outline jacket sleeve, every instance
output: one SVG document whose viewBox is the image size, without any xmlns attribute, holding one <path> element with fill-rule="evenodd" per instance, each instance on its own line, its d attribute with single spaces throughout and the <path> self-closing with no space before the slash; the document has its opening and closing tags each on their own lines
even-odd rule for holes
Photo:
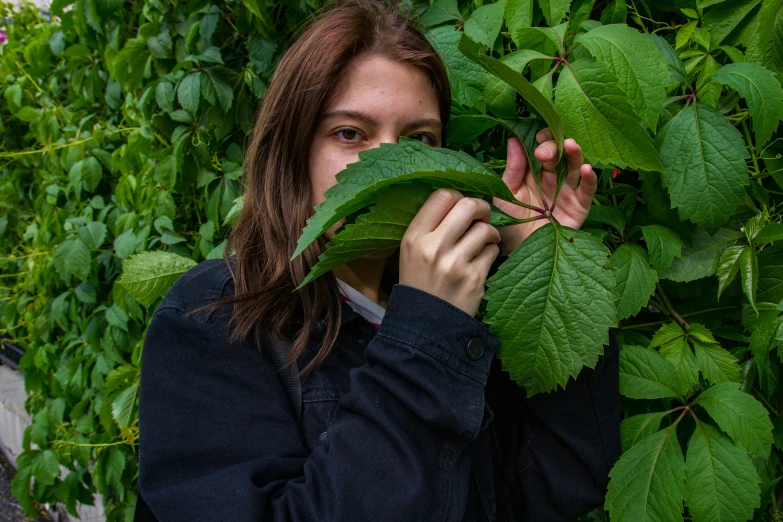
<svg viewBox="0 0 783 522">
<path fill-rule="evenodd" d="M 487 395 L 497 396 L 501 402 L 494 408 L 498 422 L 508 424 L 500 431 L 506 433 L 508 440 L 504 440 L 505 463 L 510 492 L 524 520 L 571 521 L 603 504 L 610 470 L 620 455 L 620 429 L 621 415 L 619 385 L 619 345 L 615 331 L 609 330 L 609 343 L 594 370 L 586 368 L 563 389 L 527 397 L 524 388 L 509 379 L 505 373 L 498 390 L 493 381 L 500 362 L 495 360 Z"/>
<path fill-rule="evenodd" d="M 228 332 L 220 324 L 187 317 L 179 307 L 162 305 L 154 315 L 145 340 L 142 363 L 139 413 L 140 445 L 139 490 L 160 522 L 189 520 L 274 521 L 405 521 L 461 520 L 469 485 L 471 456 L 464 450 L 488 421 L 484 392 L 491 362 L 499 342 L 481 322 L 447 302 L 418 289 L 397 284 L 392 291 L 381 328 L 366 347 L 366 364 L 350 371 L 350 389 L 339 401 L 329 426 L 329 443 L 306 453 L 287 396 L 270 359 L 248 344 L 227 344 Z M 476 347 L 483 344 L 483 353 L 476 359 Z M 471 350 L 470 358 L 466 346 L 474 338 Z"/>
</svg>

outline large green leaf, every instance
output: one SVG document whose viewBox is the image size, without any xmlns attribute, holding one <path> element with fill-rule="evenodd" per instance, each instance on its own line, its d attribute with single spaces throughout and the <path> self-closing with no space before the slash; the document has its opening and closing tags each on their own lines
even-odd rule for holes
<svg viewBox="0 0 783 522">
<path fill-rule="evenodd" d="M 196 264 L 193 260 L 168 252 L 156 251 L 137 253 L 123 263 L 123 273 L 116 282 L 121 285 L 138 301 L 149 305 L 157 298 L 165 294 L 179 277 Z"/>
<path fill-rule="evenodd" d="M 779 75 L 783 72 L 783 32 L 783 20 L 781 20 L 781 8 L 783 4 L 780 0 L 763 0 L 753 28 L 754 30 L 749 39 L 745 55 L 748 62 L 762 66 L 775 72 Z"/>
<path fill-rule="evenodd" d="M 326 200 L 315 207 L 315 213 L 309 218 L 291 258 L 295 258 L 318 237 L 337 221 L 370 204 L 372 195 L 379 189 L 394 183 L 415 179 L 425 180 L 435 188 L 442 187 L 471 191 L 494 196 L 507 201 L 516 201 L 503 180 L 476 159 L 462 152 L 430 147 L 416 140 L 401 136 L 398 143 L 382 143 L 377 147 L 359 152 L 359 161 L 350 164 L 336 175 L 337 183 L 324 193 Z"/>
<path fill-rule="evenodd" d="M 191 114 L 195 114 L 197 112 L 201 96 L 201 92 L 200 88 L 201 78 L 200 74 L 197 72 L 185 76 L 181 81 L 177 89 L 177 97 L 180 104 L 183 108 Z"/>
<path fill-rule="evenodd" d="M 516 101 L 517 91 L 499 77 L 491 74 L 487 76 L 487 82 L 484 89 L 484 94 L 487 105 L 487 109 L 497 116 L 507 118 L 517 118 L 517 105 Z M 522 74 L 527 65 L 532 61 L 549 60 L 549 57 L 534 50 L 525 49 L 509 53 L 500 58 L 501 62 L 520 74 Z"/>
<path fill-rule="evenodd" d="M 54 254 L 54 261 L 56 269 L 65 280 L 69 282 L 71 275 L 75 276 L 79 280 L 85 280 L 88 276 L 90 272 L 91 258 L 89 250 L 82 240 L 77 238 L 71 238 L 64 241 L 56 247 Z"/>
<path fill-rule="evenodd" d="M 676 426 L 672 426 L 643 439 L 622 455 L 609 474 L 610 478 L 605 507 L 610 513 L 612 522 L 682 522 L 683 501 L 685 494 L 685 463 L 676 434 Z"/>
<path fill-rule="evenodd" d="M 735 356 L 715 343 L 709 343 L 696 340 L 693 341 L 696 358 L 699 366 L 706 380 L 712 384 L 727 382 L 740 382 L 741 378 L 741 369 Z"/>
<path fill-rule="evenodd" d="M 524 48 L 516 41 L 515 36 L 521 28 L 532 27 L 533 8 L 534 0 L 505 0 L 505 7 L 504 18 L 510 34 L 519 49 Z"/>
<path fill-rule="evenodd" d="M 745 192 L 743 187 L 749 184 L 746 161 L 749 156 L 740 132 L 721 114 L 711 107 L 698 102 L 681 111 L 659 134 L 661 145 L 661 158 L 666 169 L 662 179 L 670 194 L 672 206 L 677 208 L 681 219 L 688 219 L 697 224 L 713 229 L 727 222 L 738 205 L 742 203 Z"/>
<path fill-rule="evenodd" d="M 721 383 L 713 386 L 705 391 L 694 401 L 704 408 L 723 431 L 727 433 L 735 442 L 747 450 L 760 456 L 769 454 L 772 439 L 772 423 L 764 406 L 752 396 L 740 390 L 738 383 Z"/>
<path fill-rule="evenodd" d="M 724 228 L 719 230 L 712 236 L 703 229 L 697 228 L 693 235 L 692 245 L 683 249 L 680 257 L 674 260 L 669 268 L 660 274 L 661 278 L 668 279 L 679 282 L 686 282 L 715 274 L 718 268 L 720 258 L 725 248 L 734 245 L 739 238 L 743 237 L 742 233 L 738 231 Z"/>
<path fill-rule="evenodd" d="M 483 90 L 487 75 L 483 69 L 465 57 L 457 47 L 463 34 L 450 26 L 441 26 L 427 32 L 426 36 L 441 57 L 446 66 L 453 99 L 455 102 L 476 108 L 483 112 L 485 108 Z"/>
<path fill-rule="evenodd" d="M 539 4 L 543 12 L 549 26 L 553 26 L 560 23 L 568 12 L 569 11 L 572 0 L 539 0 Z"/>
<path fill-rule="evenodd" d="M 564 137 L 563 126 L 560 118 L 551 103 L 526 79 L 519 73 L 501 61 L 484 55 L 480 46 L 463 36 L 459 43 L 459 49 L 464 55 L 478 64 L 492 74 L 505 82 L 520 94 L 527 103 L 546 121 L 554 136 L 558 149 L 558 154 L 562 154 Z"/>
<path fill-rule="evenodd" d="M 783 117 L 783 90 L 774 73 L 760 66 L 748 63 L 734 63 L 723 66 L 717 73 L 712 75 L 712 80 L 731 87 L 741 94 L 746 100 L 750 111 L 755 134 L 754 138 L 757 150 L 760 151 L 777 129 L 780 118 Z"/>
<path fill-rule="evenodd" d="M 743 250 L 737 261 L 741 276 L 742 288 L 752 307 L 756 310 L 756 294 L 759 276 L 758 262 L 755 248 L 750 247 Z"/>
<path fill-rule="evenodd" d="M 461 20 L 461 14 L 458 5 L 457 0 L 435 0 L 430 6 L 422 15 L 420 19 L 425 26 L 434 26 L 446 22 L 456 20 Z"/>
<path fill-rule="evenodd" d="M 615 300 L 616 296 L 612 274 L 604 267 L 609 250 L 591 234 L 563 227 L 547 224 L 534 232 L 516 249 L 487 282 L 487 311 L 484 321 L 502 342 L 498 354 L 510 376 L 526 388 L 529 394 L 549 391 L 563 386 L 585 366 L 594 367 L 608 340 L 609 327 L 616 324 Z"/>
<path fill-rule="evenodd" d="M 672 262 L 675 257 L 680 257 L 683 245 L 682 241 L 677 233 L 661 225 L 649 225 L 640 227 L 647 245 L 650 263 L 657 271 L 662 272 L 671 266 Z"/>
<path fill-rule="evenodd" d="M 127 428 L 132 425 L 134 417 L 135 409 L 138 399 L 139 385 L 139 381 L 136 381 L 114 397 L 112 403 L 112 415 L 115 421 L 120 428 Z"/>
<path fill-rule="evenodd" d="M 727 248 L 722 252 L 717 270 L 717 274 L 719 283 L 718 288 L 718 299 L 727 286 L 732 282 L 739 269 L 738 260 L 743 251 L 753 247 L 745 245 L 733 246 Z"/>
<path fill-rule="evenodd" d="M 407 183 L 392 185 L 388 191 L 379 193 L 373 199 L 374 204 L 367 213 L 359 215 L 354 223 L 349 223 L 339 230 L 326 246 L 325 252 L 319 256 L 319 260 L 297 288 L 297 290 L 335 267 L 368 254 L 399 246 L 406 229 L 416 214 L 432 192 L 432 188 L 424 183 L 415 181 L 411 184 Z"/>
<path fill-rule="evenodd" d="M 623 243 L 611 256 L 608 263 L 608 267 L 616 270 L 615 279 L 620 299 L 617 305 L 618 321 L 634 315 L 645 306 L 655 290 L 655 284 L 658 280 L 657 273 L 649 266 L 647 254 L 642 247 L 628 243 Z"/>
<path fill-rule="evenodd" d="M 689 344 L 685 338 L 666 343 L 661 346 L 659 352 L 674 368 L 678 377 L 680 384 L 680 389 L 686 392 L 693 390 L 695 384 L 698 383 L 698 377 L 699 367 L 695 356 Z"/>
<path fill-rule="evenodd" d="M 503 1 L 484 5 L 475 10 L 465 22 L 464 27 L 464 33 L 475 41 L 492 48 L 496 39 L 499 35 L 503 20 L 504 8 Z"/>
<path fill-rule="evenodd" d="M 636 170 L 659 171 L 664 170 L 652 141 L 641 125 L 641 120 L 634 112 L 616 78 L 605 63 L 579 60 L 562 70 L 558 81 L 555 108 L 562 117 L 564 132 L 579 142 L 587 160 L 604 167 L 615 166 L 622 168 L 629 167 Z"/>
<path fill-rule="evenodd" d="M 758 255 L 758 265 L 759 275 L 757 293 L 757 300 L 760 302 L 767 302 L 778 303 L 783 301 L 783 256 L 764 250 Z"/>
<path fill-rule="evenodd" d="M 620 393 L 628 398 L 640 399 L 675 398 L 680 395 L 681 387 L 677 375 L 673 366 L 655 350 L 632 345 L 625 345 L 620 352 Z"/>
<path fill-rule="evenodd" d="M 665 87 L 670 79 L 665 59 L 654 42 L 637 31 L 623 24 L 614 24 L 597 27 L 581 37 L 581 43 L 597 60 L 606 64 L 612 73 L 619 81 L 619 85 L 625 92 L 632 107 L 649 129 L 656 132 L 658 119 L 666 97 Z"/>
<path fill-rule="evenodd" d="M 703 17 L 703 25 L 710 34 L 710 49 L 716 49 L 723 41 L 740 23 L 761 0 L 731 0 L 709 10 Z"/>
<path fill-rule="evenodd" d="M 760 478 L 747 452 L 737 446 L 717 429 L 700 421 L 691 437 L 687 450 L 686 477 L 686 496 L 690 514 L 695 522 L 709 522 L 749 520 L 753 515 L 753 509 L 760 506 Z"/>
<path fill-rule="evenodd" d="M 622 452 L 625 453 L 638 442 L 655 433 L 659 430 L 660 424 L 667 412 L 656 412 L 636 415 L 623 420 L 621 424 L 621 430 Z"/>
</svg>

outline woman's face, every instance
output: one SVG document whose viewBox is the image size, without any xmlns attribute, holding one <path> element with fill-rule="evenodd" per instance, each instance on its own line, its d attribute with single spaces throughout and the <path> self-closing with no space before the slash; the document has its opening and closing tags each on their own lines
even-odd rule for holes
<svg viewBox="0 0 783 522">
<path fill-rule="evenodd" d="M 401 135 L 417 140 L 434 147 L 441 147 L 442 128 L 438 101 L 435 90 L 426 74 L 418 68 L 382 57 L 370 55 L 356 58 L 348 66 L 340 86 L 325 107 L 318 124 L 309 156 L 309 174 L 311 185 L 311 202 L 313 206 L 325 201 L 324 192 L 336 183 L 335 175 L 350 163 L 357 162 L 359 151 L 377 147 L 382 143 L 397 143 Z M 336 230 L 345 222 L 344 218 L 331 227 L 325 234 L 327 238 L 332 238 Z M 364 258 L 386 257 L 397 249 L 390 249 Z"/>
</svg>

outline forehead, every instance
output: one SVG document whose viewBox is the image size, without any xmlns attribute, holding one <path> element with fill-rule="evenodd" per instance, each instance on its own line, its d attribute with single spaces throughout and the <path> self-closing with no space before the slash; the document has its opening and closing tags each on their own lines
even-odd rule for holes
<svg viewBox="0 0 783 522">
<path fill-rule="evenodd" d="M 326 105 L 324 112 L 339 110 L 357 110 L 380 115 L 400 116 L 411 115 L 418 117 L 429 117 L 439 119 L 440 115 L 437 95 L 430 79 L 424 71 L 412 65 L 403 63 L 379 56 L 373 55 L 355 58 L 347 67 L 336 90 Z"/>
</svg>

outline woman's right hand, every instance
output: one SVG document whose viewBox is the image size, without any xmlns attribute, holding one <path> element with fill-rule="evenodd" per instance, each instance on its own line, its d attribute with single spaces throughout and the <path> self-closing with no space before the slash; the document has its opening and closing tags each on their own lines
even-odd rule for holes
<svg viewBox="0 0 783 522">
<path fill-rule="evenodd" d="M 399 283 L 428 292 L 454 305 L 472 316 L 476 313 L 483 297 L 485 282 L 490 269 L 499 252 L 500 233 L 495 227 L 489 224 L 490 204 L 484 200 L 463 196 L 458 190 L 441 188 L 433 192 L 409 225 L 402 239 L 400 250 Z"/>
</svg>

